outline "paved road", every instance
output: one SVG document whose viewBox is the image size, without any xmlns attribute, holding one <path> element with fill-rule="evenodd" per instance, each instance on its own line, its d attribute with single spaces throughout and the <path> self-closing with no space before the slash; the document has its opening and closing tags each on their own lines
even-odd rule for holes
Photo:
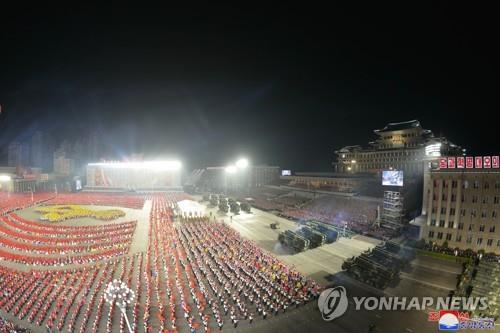
<svg viewBox="0 0 500 333">
<path fill-rule="evenodd" d="M 264 212 L 257 209 L 253 209 L 251 214 L 242 213 L 231 218 L 219 213 L 216 208 L 208 208 L 209 213 L 211 211 L 213 215 L 225 221 L 229 225 L 236 230 L 244 237 L 253 241 L 259 246 L 269 251 L 289 265 L 294 267 L 303 274 L 314 279 L 319 283 L 324 286 L 329 284 L 329 276 L 341 271 L 341 266 L 344 260 L 349 257 L 356 256 L 381 242 L 367 237 L 357 236 L 351 239 L 341 238 L 337 241 L 331 244 L 326 244 L 320 247 L 295 254 L 289 249 L 281 245 L 278 240 L 279 233 L 285 230 L 291 230 L 299 228 L 297 223 L 270 213 Z M 269 225 L 278 221 L 280 230 L 271 229 Z"/>
<path fill-rule="evenodd" d="M 277 240 L 280 231 L 297 228 L 297 223 L 253 208 L 253 214 L 243 214 L 234 216 L 232 220 L 227 216 L 222 215 L 214 208 L 209 210 L 217 217 L 222 219 L 245 237 L 254 241 L 258 245 L 271 252 L 287 263 L 294 266 L 302 273 L 314 279 L 325 286 L 336 285 L 341 285 L 345 287 L 349 296 L 378 296 L 387 295 L 446 296 L 448 290 L 441 288 L 434 288 L 422 282 L 432 283 L 428 279 L 420 282 L 421 278 L 426 278 L 425 272 L 429 270 L 427 263 L 439 274 L 437 263 L 421 259 L 404 274 L 395 288 L 389 288 L 386 293 L 354 280 L 342 273 L 340 267 L 344 259 L 356 255 L 380 243 L 377 239 L 361 236 L 356 236 L 351 239 L 342 238 L 332 244 L 325 245 L 319 248 L 295 254 L 282 247 Z M 428 322 L 426 311 L 358 311 L 354 309 L 354 304 L 352 300 L 348 310 L 342 317 L 336 319 L 332 322 L 326 322 L 322 319 L 315 302 L 295 311 L 281 315 L 276 318 L 258 323 L 254 323 L 252 327 L 247 324 L 241 326 L 235 331 L 248 332 L 256 330 L 264 332 L 320 332 L 324 331 L 343 332 L 367 332 L 370 323 L 375 323 L 377 327 L 375 332 L 385 332 L 420 333 L 437 332 L 437 323 Z M 455 273 L 459 270 L 452 264 L 444 267 L 450 272 L 448 276 L 441 276 L 437 281 L 447 287 L 456 281 Z M 281 230 L 273 230 L 268 225 L 273 222 L 279 222 Z"/>
</svg>

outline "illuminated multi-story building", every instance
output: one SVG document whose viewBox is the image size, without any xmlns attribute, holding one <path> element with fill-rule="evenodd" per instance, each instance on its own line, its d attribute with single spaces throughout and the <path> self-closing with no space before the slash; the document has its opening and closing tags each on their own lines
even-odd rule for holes
<svg viewBox="0 0 500 333">
<path fill-rule="evenodd" d="M 418 120 L 395 123 L 390 123 L 381 129 L 373 130 L 378 137 L 375 141 L 369 143 L 369 147 L 363 147 L 358 145 L 352 146 L 347 146 L 335 152 L 337 156 L 336 162 L 333 163 L 335 172 L 344 173 L 373 173 L 380 174 L 381 171 L 390 169 L 403 170 L 406 176 L 418 174 L 422 174 L 426 167 L 425 162 L 443 155 L 453 155 L 462 153 L 461 148 L 451 143 L 444 138 L 435 138 L 430 130 L 423 129 Z"/>
<path fill-rule="evenodd" d="M 46 171 L 51 170 L 53 163 L 53 158 L 54 147 L 51 135 L 49 133 L 36 130 L 32 136 L 30 145 L 31 149 L 31 166 L 41 168 Z"/>
<path fill-rule="evenodd" d="M 405 121 L 407 122 L 390 123 L 381 129 L 373 130 L 378 137 L 366 147 L 358 146 L 348 146 L 336 151 L 336 160 L 333 164 L 335 172 L 342 174 L 359 174 L 372 175 L 380 184 L 377 189 L 372 186 L 371 193 L 378 191 L 378 197 L 391 198 L 398 196 L 398 211 L 402 216 L 387 218 L 387 226 L 399 228 L 407 222 L 420 214 L 423 200 L 422 193 L 426 191 L 425 184 L 431 166 L 436 164 L 441 155 L 457 156 L 463 154 L 463 150 L 458 146 L 441 137 L 434 137 L 432 131 L 423 128 L 418 120 Z M 382 172 L 391 170 L 403 171 L 403 186 L 382 186 Z"/>
<path fill-rule="evenodd" d="M 73 174 L 75 170 L 75 161 L 72 154 L 71 147 L 70 143 L 66 141 L 63 141 L 60 146 L 53 154 L 53 169 L 54 173 L 67 176 Z"/>
<path fill-rule="evenodd" d="M 16 167 L 19 166 L 25 166 L 25 167 L 30 165 L 29 160 L 30 155 L 29 154 L 29 146 L 23 143 L 19 142 L 11 142 L 8 147 L 8 166 Z"/>
<path fill-rule="evenodd" d="M 467 168 L 457 169 L 440 169 L 432 170 L 427 181 L 426 191 L 424 195 L 426 203 L 422 210 L 422 214 L 415 223 L 420 226 L 420 236 L 427 241 L 431 241 L 441 245 L 446 242 L 450 248 L 471 249 L 475 251 L 483 250 L 487 253 L 492 251 L 500 255 L 500 228 L 498 224 L 500 211 L 500 169 L 496 168 Z"/>
</svg>

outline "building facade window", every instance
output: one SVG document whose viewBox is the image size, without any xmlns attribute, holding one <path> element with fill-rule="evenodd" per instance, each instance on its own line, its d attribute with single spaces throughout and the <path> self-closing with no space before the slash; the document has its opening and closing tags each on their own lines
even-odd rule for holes
<svg viewBox="0 0 500 333">
<path fill-rule="evenodd" d="M 437 239 L 441 240 L 443 237 L 443 233 L 442 232 L 438 232 L 437 235 Z"/>
<path fill-rule="evenodd" d="M 448 228 L 454 228 L 454 221 L 450 221 L 448 224 Z"/>
<path fill-rule="evenodd" d="M 482 232 L 484 232 L 485 228 L 485 225 L 480 225 L 479 227 L 479 231 Z"/>
<path fill-rule="evenodd" d="M 458 228 L 459 230 L 463 230 L 464 226 L 464 223 L 460 222 L 459 224 L 458 222 Z"/>
<path fill-rule="evenodd" d="M 476 242 L 476 245 L 481 245 L 483 240 L 482 238 L 478 238 Z"/>
<path fill-rule="evenodd" d="M 429 231 L 428 236 L 429 238 L 433 238 L 434 236 L 434 231 Z"/>
</svg>

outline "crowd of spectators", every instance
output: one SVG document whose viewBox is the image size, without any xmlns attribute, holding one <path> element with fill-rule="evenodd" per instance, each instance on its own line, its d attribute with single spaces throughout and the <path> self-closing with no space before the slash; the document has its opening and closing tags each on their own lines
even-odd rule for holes
<svg viewBox="0 0 500 333">
<path fill-rule="evenodd" d="M 283 204 L 286 207 L 298 207 L 308 202 L 310 199 L 298 196 L 292 196 L 289 195 L 285 196 L 281 196 L 274 199 L 273 201 L 279 204 Z"/>
<path fill-rule="evenodd" d="M 0 259 L 22 264 L 50 266 L 90 263 L 122 255 L 127 253 L 136 227 L 136 221 L 90 226 L 61 226 L 30 221 L 13 213 L 0 218 Z"/>
<path fill-rule="evenodd" d="M 78 317 L 82 318 L 79 332 L 85 332 L 90 324 L 90 319 L 93 311 L 96 311 L 92 323 L 92 331 L 96 332 L 99 324 L 104 322 L 104 311 L 102 301 L 103 290 L 107 283 L 121 270 L 121 274 L 117 277 L 130 283 L 132 269 L 143 254 L 137 254 L 130 257 L 123 257 L 117 260 L 108 261 L 104 264 L 67 270 L 33 270 L 26 272 L 0 267 L 0 307 L 18 318 L 34 325 L 43 327 L 49 331 L 62 331 L 65 326 L 68 332 L 75 332 L 74 328 Z M 113 317 L 107 316 L 105 324 L 108 328 Z M 2 330 L 0 332 L 11 332 Z"/>
<path fill-rule="evenodd" d="M 374 237 L 381 239 L 389 239 L 395 235 L 395 232 L 389 229 L 382 228 L 375 224 L 377 217 L 377 207 L 382 205 L 381 200 L 354 196 L 355 197 L 347 197 L 328 195 L 321 196 L 313 199 L 292 195 L 281 190 L 264 188 L 256 190 L 251 193 L 251 200 L 246 200 L 254 207 L 268 211 L 275 211 L 281 216 L 300 221 L 315 220 L 347 228 L 356 233 Z"/>
<path fill-rule="evenodd" d="M 238 326 L 241 320 L 251 325 L 254 319 L 260 318 L 264 319 L 285 312 L 291 307 L 298 307 L 319 295 L 319 287 L 311 280 L 306 278 L 277 259 L 259 248 L 253 243 L 244 239 L 235 231 L 223 223 L 211 220 L 207 217 L 190 217 L 182 218 L 179 224 L 173 225 L 171 213 L 172 203 L 164 198 L 154 198 L 152 210 L 150 236 L 146 268 L 143 279 L 149 287 L 145 303 L 146 311 L 143 318 L 145 331 L 176 332 L 182 327 L 186 327 L 186 331 L 194 332 L 198 330 L 209 331 L 211 327 L 222 329 L 224 325 Z M 159 310 L 156 314 L 160 326 L 154 331 L 154 321 L 153 301 L 155 301 Z M 182 309 L 180 319 L 176 309 Z"/>
<path fill-rule="evenodd" d="M 370 236 L 382 239 L 388 239 L 395 235 L 393 230 L 378 227 L 375 223 L 377 216 L 377 209 L 382 203 L 378 201 L 364 198 L 351 197 L 324 196 L 315 199 L 305 205 L 301 208 L 296 208 L 290 207 L 282 211 L 281 215 L 285 217 L 301 221 L 314 220 L 336 225 L 342 227 L 346 226 L 350 230 L 356 233 Z"/>
<path fill-rule="evenodd" d="M 77 193 L 60 193 L 54 198 L 48 202 L 48 204 L 55 205 L 66 205 L 70 204 L 83 205 L 111 206 L 138 209 L 143 209 L 145 197 L 143 195 L 131 194 L 121 194 L 117 195 L 113 193 L 82 192 L 81 192 Z"/>
<path fill-rule="evenodd" d="M 0 332 L 4 333 L 27 333 L 30 332 L 26 329 L 20 328 L 16 325 L 0 316 Z"/>
<path fill-rule="evenodd" d="M 33 267 L 27 271 L 0 266 L 0 308 L 21 320 L 49 331 L 90 332 L 127 332 L 124 319 L 114 305 L 106 306 L 103 294 L 108 283 L 114 279 L 124 281 L 135 293 L 136 297 L 126 310 L 129 319 L 134 331 L 155 332 L 207 332 L 229 326 L 252 325 L 255 320 L 262 320 L 278 315 L 318 297 L 321 288 L 311 280 L 306 278 L 251 242 L 243 239 L 238 233 L 223 223 L 204 217 L 185 217 L 174 223 L 173 217 L 177 201 L 190 198 L 184 194 L 174 193 L 144 196 L 152 201 L 147 251 L 130 255 L 122 253 L 93 260 L 93 256 L 108 250 L 97 246 L 112 246 L 121 243 L 119 237 L 135 231 L 135 222 L 108 224 L 93 226 L 64 226 L 31 221 L 14 214 L 1 217 L 0 224 L 0 257 L 4 260 L 26 265 L 46 265 L 44 269 Z M 62 263 L 67 264 L 91 263 L 85 266 L 61 267 L 51 266 Z M 70 261 L 51 262 L 55 258 Z M 81 258 L 73 261 L 67 258 Z M 89 261 L 81 259 L 85 255 Z M 85 244 L 90 248 L 82 249 Z"/>
<path fill-rule="evenodd" d="M 0 190 L 0 216 L 7 214 L 11 212 L 29 207 L 46 201 L 53 198 L 56 195 L 53 193 L 47 193 L 43 192 L 39 193 L 19 193 L 1 192 Z"/>
</svg>

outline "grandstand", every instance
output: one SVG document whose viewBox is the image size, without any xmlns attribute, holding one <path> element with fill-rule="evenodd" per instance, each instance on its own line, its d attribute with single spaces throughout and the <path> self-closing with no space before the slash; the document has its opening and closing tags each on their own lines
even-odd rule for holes
<svg viewBox="0 0 500 333">
<path fill-rule="evenodd" d="M 94 191 L 125 190 L 131 191 L 146 190 L 158 191 L 159 190 L 181 190 L 181 172 L 180 174 L 181 164 L 177 161 L 143 161 L 141 162 L 109 162 L 89 163 L 87 166 L 87 181 L 86 190 Z"/>
<path fill-rule="evenodd" d="M 382 199 L 360 196 L 350 196 L 329 194 L 321 194 L 313 197 L 305 195 L 296 189 L 291 190 L 283 187 L 267 186 L 260 188 L 251 190 L 249 194 L 240 194 L 238 200 L 248 202 L 253 206 L 262 210 L 272 212 L 284 217 L 298 221 L 314 220 L 336 225 L 343 227 L 346 226 L 348 230 L 386 240 L 397 233 L 393 231 L 380 228 L 375 223 L 380 218 L 379 214 L 382 204 Z"/>
</svg>

